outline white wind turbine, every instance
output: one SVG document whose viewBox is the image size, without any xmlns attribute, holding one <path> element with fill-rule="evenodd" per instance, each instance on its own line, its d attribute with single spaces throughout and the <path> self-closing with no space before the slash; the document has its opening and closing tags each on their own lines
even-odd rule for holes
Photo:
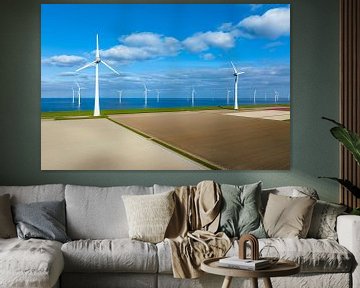
<svg viewBox="0 0 360 288">
<path fill-rule="evenodd" d="M 238 81 L 239 75 L 245 73 L 245 72 L 240 71 L 238 72 L 232 61 L 231 64 L 233 68 L 234 72 L 233 75 L 235 76 L 234 91 L 234 109 L 237 110 L 238 110 Z"/>
<path fill-rule="evenodd" d="M 231 90 L 229 89 L 227 89 L 227 105 L 229 105 L 230 97 Z"/>
<path fill-rule="evenodd" d="M 192 103 L 192 107 L 194 107 L 195 97 L 196 91 L 194 87 L 193 86 L 191 95 Z"/>
<path fill-rule="evenodd" d="M 147 87 L 145 83 L 143 83 L 144 87 L 144 98 L 145 106 L 147 106 L 148 94 L 149 90 L 150 91 Z"/>
<path fill-rule="evenodd" d="M 76 80 L 76 84 L 78 88 L 78 104 L 79 108 L 81 104 L 81 90 L 84 88 L 81 88 L 81 87 L 77 81 Z"/>
<path fill-rule="evenodd" d="M 157 95 L 157 102 L 159 102 L 160 97 L 160 93 L 159 89 L 156 89 Z"/>
<path fill-rule="evenodd" d="M 256 104 L 256 88 L 254 91 L 253 99 L 253 103 Z"/>
<path fill-rule="evenodd" d="M 122 98 L 123 90 L 119 90 L 117 91 L 119 94 L 119 102 L 121 105 L 122 101 Z"/>
<path fill-rule="evenodd" d="M 75 91 L 73 86 L 72 88 L 72 102 L 74 105 L 75 101 Z"/>
<path fill-rule="evenodd" d="M 99 38 L 97 33 L 96 38 L 96 56 L 94 61 L 90 63 L 89 63 L 82 67 L 76 70 L 76 72 L 92 66 L 95 66 L 95 93 L 94 112 L 93 116 L 100 116 L 100 110 L 99 91 L 99 64 L 101 63 L 103 64 L 112 71 L 117 74 L 120 75 L 116 70 L 111 67 L 105 62 L 100 58 L 99 45 Z"/>
<path fill-rule="evenodd" d="M 274 99 L 275 97 L 275 103 L 277 103 L 279 98 L 279 94 L 278 91 L 274 90 L 275 95 Z"/>
</svg>

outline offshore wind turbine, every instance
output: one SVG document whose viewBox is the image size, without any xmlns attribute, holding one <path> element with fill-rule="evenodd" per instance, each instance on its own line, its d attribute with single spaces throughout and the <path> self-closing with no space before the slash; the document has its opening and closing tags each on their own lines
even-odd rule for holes
<svg viewBox="0 0 360 288">
<path fill-rule="evenodd" d="M 119 90 L 117 91 L 119 94 L 119 102 L 121 105 L 122 101 L 122 96 L 123 90 Z"/>
<path fill-rule="evenodd" d="M 229 105 L 230 96 L 231 90 L 229 89 L 227 89 L 227 105 Z"/>
<path fill-rule="evenodd" d="M 275 95 L 274 99 L 275 97 L 275 103 L 277 103 L 279 98 L 279 94 L 278 91 L 274 90 Z"/>
<path fill-rule="evenodd" d="M 81 90 L 84 88 L 81 88 L 81 87 L 77 81 L 76 80 L 76 84 L 78 88 L 78 104 L 79 108 L 81 104 Z"/>
<path fill-rule="evenodd" d="M 72 88 L 72 102 L 74 105 L 75 101 L 75 91 L 73 86 Z"/>
<path fill-rule="evenodd" d="M 254 91 L 253 99 L 253 103 L 256 104 L 256 88 Z"/>
<path fill-rule="evenodd" d="M 194 107 L 195 97 L 196 91 L 194 87 L 193 86 L 191 95 L 192 103 L 192 107 Z"/>
<path fill-rule="evenodd" d="M 160 96 L 160 92 L 159 89 L 156 89 L 157 95 L 157 102 L 159 103 Z"/>
<path fill-rule="evenodd" d="M 144 87 L 144 98 L 145 106 L 147 106 L 148 96 L 148 91 L 150 91 L 147 87 L 145 83 L 143 83 Z"/>
<path fill-rule="evenodd" d="M 240 75 L 246 72 L 239 71 L 239 73 L 232 61 L 231 64 L 233 68 L 234 73 L 232 74 L 235 76 L 234 89 L 234 109 L 237 110 L 238 110 L 238 81 L 239 75 Z"/>
<path fill-rule="evenodd" d="M 99 38 L 97 33 L 96 36 L 96 52 L 95 59 L 93 62 L 89 63 L 82 67 L 76 70 L 76 72 L 78 72 L 86 68 L 90 67 L 95 66 L 95 91 L 94 112 L 93 116 L 100 116 L 100 111 L 99 90 L 99 64 L 101 63 L 103 64 L 112 71 L 116 74 L 120 75 L 119 73 L 100 58 L 99 43 Z"/>
</svg>

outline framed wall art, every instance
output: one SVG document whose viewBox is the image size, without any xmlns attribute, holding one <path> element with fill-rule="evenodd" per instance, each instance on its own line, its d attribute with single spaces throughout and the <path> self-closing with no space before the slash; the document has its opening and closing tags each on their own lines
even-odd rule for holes
<svg viewBox="0 0 360 288">
<path fill-rule="evenodd" d="M 41 4 L 41 170 L 281 170 L 290 169 L 290 5 L 286 4 Z"/>
</svg>

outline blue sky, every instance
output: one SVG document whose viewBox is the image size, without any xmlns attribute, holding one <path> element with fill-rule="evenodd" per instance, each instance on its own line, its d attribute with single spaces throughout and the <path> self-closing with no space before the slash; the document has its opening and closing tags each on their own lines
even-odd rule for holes
<svg viewBox="0 0 360 288">
<path fill-rule="evenodd" d="M 75 74 L 75 70 L 94 60 L 96 32 L 100 36 L 100 58 L 120 72 L 120 77 L 101 64 L 100 69 L 100 97 L 116 97 L 116 90 L 123 90 L 126 97 L 143 97 L 143 82 L 151 89 L 149 97 L 156 97 L 156 88 L 169 97 L 186 97 L 194 86 L 198 97 L 226 97 L 226 89 L 233 89 L 234 79 L 230 62 L 233 61 L 240 70 L 245 72 L 239 80 L 239 98 L 251 97 L 255 88 L 259 98 L 266 93 L 268 97 L 278 91 L 281 97 L 288 97 L 290 89 L 290 6 L 282 4 L 53 4 L 41 4 L 41 35 L 42 97 L 72 97 L 72 87 L 76 87 L 75 81 L 79 82 L 82 87 L 87 88 L 81 93 L 85 97 L 94 97 L 94 83 L 95 69 L 91 67 Z"/>
</svg>

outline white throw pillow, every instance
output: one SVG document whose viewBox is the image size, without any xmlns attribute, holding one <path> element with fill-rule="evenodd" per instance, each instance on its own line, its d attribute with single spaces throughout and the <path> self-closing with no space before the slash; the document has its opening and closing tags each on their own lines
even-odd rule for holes
<svg viewBox="0 0 360 288">
<path fill-rule="evenodd" d="M 155 243 L 161 242 L 164 238 L 165 233 L 173 213 L 175 205 L 175 202 L 173 196 L 174 191 L 152 195 L 126 195 L 122 196 L 126 212 L 129 229 L 129 237 L 132 239 Z"/>
</svg>

